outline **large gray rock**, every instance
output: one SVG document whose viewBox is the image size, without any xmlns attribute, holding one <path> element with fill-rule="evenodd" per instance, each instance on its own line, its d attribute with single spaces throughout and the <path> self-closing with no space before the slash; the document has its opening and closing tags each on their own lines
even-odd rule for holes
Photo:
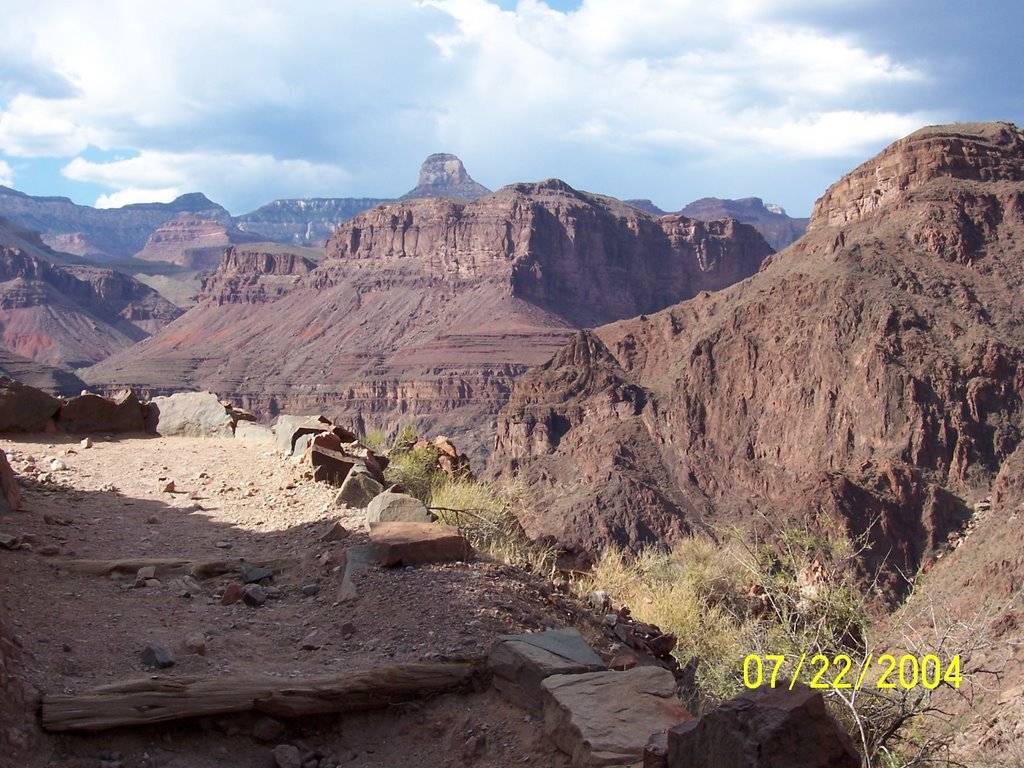
<svg viewBox="0 0 1024 768">
<path fill-rule="evenodd" d="M 356 464 L 343 482 L 334 502 L 339 506 L 343 504 L 349 507 L 359 509 L 367 507 L 373 499 L 384 491 L 383 486 L 363 468 L 362 464 Z"/>
<path fill-rule="evenodd" d="M 42 391 L 5 376 L 0 376 L 0 432 L 37 432 L 52 428 L 53 420 L 62 404 L 60 400 Z"/>
<path fill-rule="evenodd" d="M 751 691 L 729 701 L 695 721 L 670 729 L 668 733 L 668 768 L 858 768 L 861 764 L 848 734 L 827 711 L 821 694 L 800 684 L 793 691 L 783 688 Z"/>
<path fill-rule="evenodd" d="M 676 695 L 676 682 L 671 672 L 659 667 L 639 667 L 623 672 L 598 672 L 570 675 L 553 675 L 541 683 L 543 694 L 544 732 L 560 750 L 570 755 L 574 768 L 587 768 L 591 766 L 627 766 L 641 762 L 646 744 L 652 733 L 674 726 L 692 718 Z"/>
<path fill-rule="evenodd" d="M 70 433 L 84 433 L 101 432 L 108 433 L 141 432 L 145 427 L 142 404 L 131 389 L 125 389 L 111 399 L 90 393 L 85 393 L 67 400 L 60 410 L 57 419 L 58 426 Z"/>
<path fill-rule="evenodd" d="M 366 518 L 367 526 L 380 522 L 417 522 L 428 523 L 432 521 L 430 513 L 422 502 L 410 495 L 390 492 L 385 492 L 376 496 L 367 507 Z"/>
<path fill-rule="evenodd" d="M 209 437 L 232 437 L 234 432 L 234 422 L 217 395 L 209 392 L 188 392 L 175 394 L 168 397 L 155 397 L 150 404 L 150 412 L 156 411 L 156 432 L 163 436 Z"/>
<path fill-rule="evenodd" d="M 234 434 L 235 438 L 247 444 L 272 449 L 275 447 L 275 436 L 271 428 L 247 420 L 243 420 L 236 423 Z"/>
<path fill-rule="evenodd" d="M 493 685 L 508 701 L 531 712 L 540 713 L 542 709 L 541 682 L 554 674 L 576 674 L 606 670 L 605 664 L 576 629 L 570 628 L 503 637 L 495 645 L 488 659 Z"/>
</svg>

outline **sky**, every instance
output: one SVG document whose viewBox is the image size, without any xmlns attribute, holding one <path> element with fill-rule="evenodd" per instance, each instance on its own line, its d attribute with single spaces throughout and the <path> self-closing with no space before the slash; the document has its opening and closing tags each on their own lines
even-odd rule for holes
<svg viewBox="0 0 1024 768">
<path fill-rule="evenodd" d="M 577 188 L 620 198 L 648 198 L 669 211 L 702 197 L 760 197 L 803 217 L 830 184 L 901 136 L 928 124 L 981 120 L 1024 122 L 1020 29 L 1024 28 L 1024 5 L 1017 0 L 715 0 L 335 0 L 329 4 L 256 0 L 91 0 L 0 0 L 6 40 L 0 51 L 0 183 L 34 195 L 62 195 L 99 208 L 169 199 L 198 190 L 238 215 L 279 197 L 397 197 L 415 186 L 419 165 L 430 152 L 457 153 L 475 179 L 488 187 L 558 177 Z"/>
</svg>

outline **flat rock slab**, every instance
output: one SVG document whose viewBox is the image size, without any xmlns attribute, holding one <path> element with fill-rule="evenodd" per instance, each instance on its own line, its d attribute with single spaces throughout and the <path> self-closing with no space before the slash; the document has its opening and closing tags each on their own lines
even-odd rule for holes
<svg viewBox="0 0 1024 768">
<path fill-rule="evenodd" d="M 570 628 L 504 637 L 497 642 L 489 656 L 488 663 L 493 674 L 492 683 L 505 699 L 528 711 L 539 714 L 542 710 L 541 682 L 554 674 L 577 674 L 605 670 L 606 666 L 577 630 Z"/>
<path fill-rule="evenodd" d="M 652 734 L 692 719 L 676 694 L 676 682 L 671 672 L 659 667 L 640 667 L 624 672 L 598 672 L 570 675 L 553 675 L 542 682 L 544 731 L 558 748 L 571 756 L 573 768 L 584 768 L 592 766 L 630 766 L 642 761 L 645 747 Z"/>
<path fill-rule="evenodd" d="M 409 566 L 433 562 L 448 562 L 467 560 L 472 554 L 472 549 L 468 542 L 454 527 L 440 524 L 408 522 L 384 522 L 370 524 L 370 537 L 377 561 L 386 567 L 401 565 Z"/>
<path fill-rule="evenodd" d="M 239 421 L 236 426 L 234 436 L 237 439 L 247 444 L 272 448 L 275 446 L 275 436 L 272 430 L 268 427 L 249 421 Z"/>
<path fill-rule="evenodd" d="M 383 492 L 384 488 L 378 481 L 367 472 L 360 471 L 361 467 L 358 463 L 345 479 L 335 500 L 336 506 L 345 505 L 352 508 L 366 508 L 375 497 Z"/>
<path fill-rule="evenodd" d="M 418 499 L 408 494 L 398 493 L 387 491 L 376 496 L 367 506 L 366 517 L 367 526 L 371 526 L 375 523 L 400 522 L 431 523 L 431 516 L 425 505 Z"/>
</svg>

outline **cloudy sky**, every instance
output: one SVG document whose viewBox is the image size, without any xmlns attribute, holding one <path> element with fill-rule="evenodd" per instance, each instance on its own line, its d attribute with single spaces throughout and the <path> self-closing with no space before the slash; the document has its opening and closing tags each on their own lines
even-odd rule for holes
<svg viewBox="0 0 1024 768">
<path fill-rule="evenodd" d="M 490 187 L 559 176 L 578 188 L 626 198 L 648 198 L 669 211 L 702 196 L 765 198 L 803 216 L 830 183 L 895 139 L 929 123 L 1002 119 L 1024 124 L 1020 34 L 1024 7 L 1018 0 L 715 0 L 336 0 L 330 4 L 257 0 L 149 0 L 0 0 L 6 39 L 0 51 L 0 183 L 34 194 L 63 194 L 80 203 L 113 206 L 202 191 L 237 215 L 281 197 L 398 196 L 414 186 L 419 164 L 429 152 L 458 153 L 475 179 Z"/>
</svg>

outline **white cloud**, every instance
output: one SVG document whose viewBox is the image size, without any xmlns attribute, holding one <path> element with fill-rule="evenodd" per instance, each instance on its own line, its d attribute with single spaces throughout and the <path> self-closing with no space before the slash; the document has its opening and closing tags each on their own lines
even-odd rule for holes
<svg viewBox="0 0 1024 768">
<path fill-rule="evenodd" d="M 280 160 L 268 155 L 213 153 L 178 153 L 145 151 L 135 157 L 104 162 L 92 162 L 77 157 L 63 168 L 62 173 L 70 179 L 92 183 L 115 189 L 114 193 L 100 196 L 96 202 L 97 207 L 114 207 L 137 202 L 168 202 L 183 193 L 201 191 L 215 201 L 243 200 L 253 207 L 269 200 L 260 196 L 252 197 L 254 191 L 271 187 L 280 191 L 280 196 L 328 196 L 348 183 L 349 175 L 343 168 L 301 160 Z"/>
<path fill-rule="evenodd" d="M 0 160 L 0 185 L 11 187 L 13 187 L 14 171 L 6 161 Z"/>
<path fill-rule="evenodd" d="M 596 186 L 598 169 L 628 173 L 630 158 L 660 156 L 664 166 L 678 168 L 692 156 L 727 158 L 741 146 L 748 154 L 781 152 L 792 158 L 846 157 L 875 140 L 893 140 L 920 115 L 900 113 L 879 104 L 926 75 L 886 51 L 872 50 L 855 37 L 789 21 L 795 14 L 841 0 L 630 0 L 584 0 L 574 12 L 557 12 L 539 0 L 523 0 L 507 12 L 487 0 L 378 0 L 374 3 L 292 4 L 286 8 L 263 0 L 183 0 L 173 3 L 39 1 L 10 7 L 4 24 L 20 31 L 4 56 L 37 67 L 49 90 L 0 95 L 0 151 L 12 157 L 70 157 L 66 175 L 107 185 L 106 203 L 169 190 L 201 190 L 234 209 L 271 196 L 325 194 L 398 195 L 415 182 L 415 164 L 431 151 L 456 151 L 486 184 L 562 173 Z M 80 158 L 89 147 L 135 154 L 133 160 L 97 163 Z M 870 140 L 848 128 L 867 129 Z"/>
</svg>

